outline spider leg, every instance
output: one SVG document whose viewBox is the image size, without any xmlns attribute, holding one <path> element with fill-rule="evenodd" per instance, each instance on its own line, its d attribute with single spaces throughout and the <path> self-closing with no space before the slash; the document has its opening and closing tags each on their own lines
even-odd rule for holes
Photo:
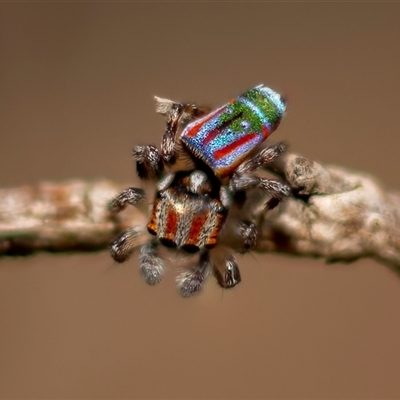
<svg viewBox="0 0 400 400">
<path fill-rule="evenodd" d="M 282 154 L 286 150 L 286 146 L 283 142 L 278 144 L 265 148 L 249 160 L 247 160 L 240 165 L 234 173 L 229 184 L 229 189 L 234 193 L 241 191 L 245 191 L 254 188 L 258 188 L 270 195 L 270 199 L 265 204 L 265 209 L 273 209 L 286 197 L 290 195 L 291 189 L 289 185 L 280 181 L 272 179 L 261 178 L 254 174 L 254 171 L 261 167 L 266 167 Z"/>
<path fill-rule="evenodd" d="M 120 212 L 125 209 L 128 204 L 134 206 L 135 206 L 142 202 L 146 198 L 145 191 L 139 188 L 127 188 L 117 196 L 109 203 L 108 208 L 111 213 L 115 214 Z"/>
<path fill-rule="evenodd" d="M 213 273 L 217 280 L 219 285 L 223 288 L 227 289 L 232 288 L 241 282 L 241 278 L 239 269 L 234 255 L 230 252 L 225 251 L 221 252 L 220 249 L 215 251 L 211 257 L 213 270 Z"/>
<path fill-rule="evenodd" d="M 161 150 L 163 160 L 167 163 L 171 161 L 171 160 L 175 154 L 175 147 L 176 135 L 179 125 L 179 121 L 182 115 L 184 105 L 180 103 L 173 103 L 167 115 L 166 129 L 162 139 Z"/>
<path fill-rule="evenodd" d="M 258 230 L 256 224 L 247 220 L 241 220 L 243 221 L 236 222 L 232 229 L 227 229 L 221 238 L 219 246 L 211 251 L 211 258 L 213 270 L 213 273 L 217 280 L 219 285 L 223 288 L 232 288 L 241 282 L 241 275 L 235 257 L 232 253 L 232 249 L 236 252 L 241 253 L 245 253 L 257 247 L 258 241 Z"/>
<path fill-rule="evenodd" d="M 257 154 L 252 157 L 244 162 L 237 168 L 236 172 L 243 174 L 250 173 L 254 172 L 258 168 L 267 166 L 278 157 L 286 151 L 286 147 L 285 143 L 281 142 L 274 145 L 265 148 Z"/>
<path fill-rule="evenodd" d="M 230 184 L 230 188 L 234 194 L 236 191 L 243 191 L 248 190 L 254 188 L 258 188 L 270 195 L 270 199 L 265 203 L 265 209 L 272 209 L 276 207 L 282 200 L 290 195 L 291 189 L 289 185 L 283 182 L 277 180 L 271 179 L 261 178 L 255 175 L 251 174 L 242 174 L 235 172 L 232 177 Z"/>
<path fill-rule="evenodd" d="M 110 245 L 110 253 L 112 257 L 116 262 L 121 263 L 127 261 L 130 257 L 134 251 L 140 244 L 139 236 L 141 235 L 141 231 L 133 227 L 126 230 L 119 234 L 117 238 L 112 241 Z"/>
<path fill-rule="evenodd" d="M 253 216 L 251 214 L 244 216 L 238 215 L 228 221 L 226 228 L 222 233 L 219 240 L 220 244 L 230 249 L 229 252 L 233 251 L 239 253 L 244 254 L 254 249 L 258 245 L 259 232 L 256 223 L 252 222 Z M 249 219 L 242 219 L 247 217 Z"/>
<path fill-rule="evenodd" d="M 239 249 L 239 253 L 243 253 L 247 252 L 251 250 L 256 246 L 258 238 L 258 230 L 256 226 L 253 222 L 247 221 L 241 221 L 236 225 L 236 230 L 240 240 Z"/>
<path fill-rule="evenodd" d="M 156 97 L 156 111 L 167 116 L 166 129 L 162 139 L 161 152 L 163 161 L 168 164 L 174 162 L 176 138 L 179 125 L 185 124 L 209 112 L 209 108 L 197 106 L 196 104 L 184 103 L 180 103 Z"/>
<path fill-rule="evenodd" d="M 159 151 L 155 146 L 151 145 L 141 145 L 139 146 L 135 146 L 132 153 L 134 158 L 136 159 L 136 166 L 137 174 L 141 180 L 158 180 L 162 176 L 164 169 L 164 163 L 161 155 Z"/>
<path fill-rule="evenodd" d="M 150 285 L 154 285 L 160 282 L 164 274 L 165 270 L 164 266 L 164 262 L 161 257 L 157 254 L 157 250 L 158 242 L 153 240 L 142 246 L 141 251 L 141 255 L 139 259 L 140 265 L 140 272 L 145 281 Z"/>
<path fill-rule="evenodd" d="M 190 297 L 197 293 L 203 288 L 205 279 L 208 275 L 210 263 L 210 260 L 208 252 L 204 252 L 200 257 L 199 262 L 191 267 L 191 268 L 178 275 L 176 280 L 178 289 L 182 297 Z"/>
<path fill-rule="evenodd" d="M 276 207 L 284 198 L 288 197 L 291 193 L 291 189 L 289 185 L 280 181 L 260 178 L 260 182 L 259 186 L 263 191 L 268 193 L 271 197 L 265 204 L 265 208 L 270 210 Z"/>
</svg>

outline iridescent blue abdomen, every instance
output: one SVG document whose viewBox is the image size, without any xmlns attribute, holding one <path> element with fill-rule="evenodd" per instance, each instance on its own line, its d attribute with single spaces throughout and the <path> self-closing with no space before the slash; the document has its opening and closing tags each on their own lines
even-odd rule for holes
<svg viewBox="0 0 400 400">
<path fill-rule="evenodd" d="M 282 97 L 271 89 L 260 85 L 250 90 L 213 112 L 187 126 L 181 136 L 182 141 L 191 153 L 206 163 L 213 171 L 217 177 L 221 178 L 231 175 L 235 170 L 257 146 L 261 144 L 278 126 L 285 112 L 285 103 Z"/>
</svg>

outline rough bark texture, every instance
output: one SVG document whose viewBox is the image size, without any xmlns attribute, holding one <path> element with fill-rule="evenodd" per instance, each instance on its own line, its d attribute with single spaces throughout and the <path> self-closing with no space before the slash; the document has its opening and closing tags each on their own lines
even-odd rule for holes
<svg viewBox="0 0 400 400">
<path fill-rule="evenodd" d="M 293 188 L 293 196 L 284 202 L 279 207 L 260 218 L 261 240 L 256 250 L 278 252 L 309 257 L 323 257 L 329 262 L 350 262 L 362 257 L 371 257 L 400 271 L 400 194 L 385 190 L 373 177 L 334 166 L 324 166 L 289 152 L 274 165 L 274 171 L 287 180 Z M 131 225 L 133 221 L 141 217 L 141 213 L 132 208 L 113 217 L 107 210 L 108 201 L 127 186 L 103 180 L 94 182 L 74 181 L 62 183 L 42 183 L 35 187 L 26 186 L 0 190 L 0 255 L 23 255 L 38 251 L 89 251 L 105 249 L 117 233 Z"/>
<path fill-rule="evenodd" d="M 285 179 L 292 188 L 293 196 L 265 215 L 263 206 L 254 209 L 254 215 L 258 221 L 260 238 L 256 251 L 280 252 L 307 257 L 324 257 L 329 262 L 350 262 L 362 257 L 371 257 L 390 266 L 400 273 L 400 193 L 385 190 L 373 177 L 335 166 L 324 166 L 295 154 L 287 153 L 272 165 L 273 172 Z M 85 182 L 77 180 L 63 183 L 42 183 L 35 187 L 27 186 L 0 190 L 0 255 L 23 255 L 38 251 L 90 251 L 104 249 L 118 233 L 143 218 L 143 214 L 133 207 L 115 216 L 111 215 L 107 208 L 109 201 L 127 186 L 108 181 Z M 174 109 L 174 101 L 155 97 L 156 112 L 167 117 Z M 183 113 L 180 118 L 181 123 L 186 121 L 189 116 Z"/>
<path fill-rule="evenodd" d="M 108 201 L 121 189 L 119 185 L 106 181 L 89 182 L 79 181 L 60 183 L 42 183 L 35 187 L 25 186 L 8 189 L 0 189 L 0 254 L 13 255 L 22 255 L 40 250 L 45 251 L 75 251 L 82 250 L 87 251 L 105 248 L 119 229 L 121 221 L 112 218 L 106 208 Z"/>
<path fill-rule="evenodd" d="M 377 180 L 366 174 L 353 172 L 339 166 L 323 166 L 315 162 L 294 154 L 287 154 L 275 168 L 292 186 L 294 196 L 280 206 L 279 211 L 265 219 L 262 226 L 265 250 L 284 252 L 304 256 L 324 257 L 329 262 L 350 262 L 363 257 L 370 257 L 387 264 L 400 272 L 400 193 L 383 189 Z"/>
</svg>

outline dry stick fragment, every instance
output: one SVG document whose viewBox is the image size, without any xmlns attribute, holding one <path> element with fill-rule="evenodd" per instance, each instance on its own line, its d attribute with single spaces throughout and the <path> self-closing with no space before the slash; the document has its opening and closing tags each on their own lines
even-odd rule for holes
<svg viewBox="0 0 400 400">
<path fill-rule="evenodd" d="M 339 261 L 350 262 L 363 257 L 371 257 L 390 266 L 400 273 L 400 193 L 387 191 L 372 177 L 366 174 L 353 172 L 341 167 L 333 166 L 324 166 L 294 154 L 286 154 L 275 167 L 275 171 L 284 176 L 293 189 L 294 197 L 283 203 L 277 212 L 272 213 L 264 219 L 262 226 L 263 242 L 260 246 L 260 250 L 281 252 L 304 256 L 324 257 L 329 262 Z"/>
<path fill-rule="evenodd" d="M 294 195 L 282 203 L 277 209 L 262 215 L 260 220 L 261 238 L 257 250 L 262 252 L 269 251 L 312 257 L 323 257 L 330 261 L 349 262 L 362 257 L 371 257 L 392 267 L 400 273 L 400 193 L 385 191 L 373 177 L 334 166 L 324 166 L 289 152 L 274 165 L 274 171 L 284 177 L 292 186 Z M 35 187 L 26 186 L 8 189 L 0 189 L 0 255 L 21 255 L 36 251 L 89 251 L 105 249 L 118 232 L 136 223 L 143 215 L 133 207 L 113 217 L 107 210 L 108 202 L 125 187 L 109 181 L 85 182 L 80 180 L 63 183 L 43 183 Z"/>
<path fill-rule="evenodd" d="M 287 153 L 276 160 L 273 170 L 287 180 L 293 189 L 293 196 L 285 201 L 276 209 L 267 213 L 255 211 L 259 221 L 260 239 L 256 250 L 280 252 L 302 256 L 323 257 L 330 262 L 337 261 L 348 262 L 364 257 L 371 257 L 390 266 L 400 273 L 400 193 L 385 191 L 373 177 L 334 166 L 324 166 L 294 154 Z M 132 225 L 137 225 L 143 214 L 133 207 L 115 216 L 110 215 L 107 209 L 108 202 L 126 187 L 110 181 L 87 182 L 78 180 L 64 183 L 42 183 L 35 187 L 26 186 L 8 189 L 0 189 L 0 255 L 20 255 L 37 251 L 88 251 L 105 249 L 118 233 Z M 155 96 L 156 112 L 166 116 L 177 102 Z M 180 121 L 184 124 L 191 115 L 183 114 Z"/>
<path fill-rule="evenodd" d="M 108 181 L 87 182 L 77 180 L 63 183 L 42 183 L 35 187 L 25 186 L 8 189 L 0 189 L 0 255 L 20 255 L 38 251 L 86 251 L 104 249 L 119 230 L 125 226 L 123 215 L 118 219 L 113 219 L 107 209 L 108 201 L 121 190 L 121 186 Z"/>
</svg>

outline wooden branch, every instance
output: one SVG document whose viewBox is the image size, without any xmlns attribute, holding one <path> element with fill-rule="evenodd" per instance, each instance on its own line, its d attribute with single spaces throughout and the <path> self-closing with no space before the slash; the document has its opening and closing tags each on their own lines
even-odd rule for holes
<svg viewBox="0 0 400 400">
<path fill-rule="evenodd" d="M 126 215 L 122 215 L 118 218 L 112 218 L 107 209 L 107 202 L 123 188 L 119 185 L 108 181 L 85 182 L 77 180 L 63 183 L 42 183 L 35 187 L 25 186 L 8 189 L 0 189 L 0 255 L 20 255 L 40 251 L 87 251 L 104 249 L 112 239 L 124 226 Z"/>
<path fill-rule="evenodd" d="M 364 257 L 371 257 L 392 267 L 400 273 L 400 193 L 385 190 L 373 177 L 334 166 L 325 166 L 289 152 L 273 166 L 274 172 L 284 177 L 293 188 L 293 196 L 267 215 L 262 214 L 260 220 L 261 240 L 257 250 L 262 252 L 269 251 L 309 257 L 324 257 L 329 262 L 349 262 Z M 133 224 L 143 214 L 132 208 L 113 217 L 107 210 L 107 203 L 126 186 L 108 181 L 83 182 L 78 180 L 64 183 L 42 183 L 35 187 L 26 186 L 0 190 L 0 255 L 21 255 L 38 251 L 89 251 L 105 249 L 118 232 Z"/>
<path fill-rule="evenodd" d="M 279 157 L 271 169 L 290 183 L 294 194 L 274 210 L 265 214 L 262 207 L 255 207 L 254 214 L 258 221 L 261 238 L 255 250 L 263 252 L 269 251 L 309 257 L 324 257 L 329 262 L 341 261 L 348 262 L 364 257 L 371 257 L 390 266 L 400 273 L 400 193 L 386 191 L 373 177 L 334 166 L 324 166 L 295 154 L 286 153 L 283 157 Z M 85 182 L 77 180 L 63 183 L 42 183 L 35 187 L 27 186 L 0 190 L 0 255 L 21 255 L 39 251 L 89 251 L 105 249 L 118 233 L 142 219 L 144 214 L 133 207 L 113 217 L 107 210 L 108 201 L 129 185 L 124 186 L 110 181 Z M 156 112 L 166 116 L 173 110 L 174 101 L 156 97 Z M 189 116 L 184 114 L 180 117 L 185 121 Z"/>
<path fill-rule="evenodd" d="M 388 265 L 400 273 L 400 193 L 384 189 L 375 178 L 366 174 L 354 172 L 338 166 L 324 166 L 315 162 L 294 154 L 286 154 L 275 167 L 275 171 L 284 176 L 293 189 L 294 197 L 282 204 L 278 211 L 265 218 L 262 225 L 263 243 L 262 250 L 280 252 L 309 257 L 324 257 L 329 262 L 350 262 L 363 257 L 370 257 Z"/>
</svg>

